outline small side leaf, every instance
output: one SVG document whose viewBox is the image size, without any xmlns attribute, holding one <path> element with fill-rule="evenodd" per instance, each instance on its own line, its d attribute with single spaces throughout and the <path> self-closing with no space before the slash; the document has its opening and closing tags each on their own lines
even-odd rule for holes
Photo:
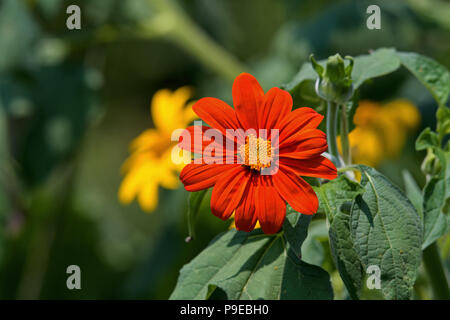
<svg viewBox="0 0 450 320">
<path fill-rule="evenodd" d="M 425 150 L 429 148 L 439 147 L 439 136 L 428 127 L 421 132 L 416 141 L 416 145 L 415 146 L 416 150 L 420 151 L 421 150 Z"/>
<path fill-rule="evenodd" d="M 208 190 L 209 189 L 207 189 L 196 192 L 193 192 L 189 194 L 188 201 L 189 202 L 188 207 L 188 211 L 187 215 L 188 221 L 188 231 L 189 237 L 188 239 L 190 240 L 195 238 L 195 226 L 196 220 L 200 207 L 201 203 L 205 196 Z"/>
<path fill-rule="evenodd" d="M 417 211 L 422 219 L 423 219 L 423 198 L 422 191 L 419 187 L 409 171 L 407 170 L 403 170 L 403 178 L 405 189 L 406 194 L 408 198 L 414 206 Z"/>
</svg>

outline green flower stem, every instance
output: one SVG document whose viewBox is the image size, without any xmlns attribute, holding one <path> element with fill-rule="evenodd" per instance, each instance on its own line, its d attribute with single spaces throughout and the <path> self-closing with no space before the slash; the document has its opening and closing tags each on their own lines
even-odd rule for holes
<svg viewBox="0 0 450 320">
<path fill-rule="evenodd" d="M 345 165 L 351 165 L 351 152 L 348 135 L 349 133 L 348 119 L 345 105 L 341 105 L 340 107 L 341 111 L 340 118 L 340 139 L 342 148 L 343 158 Z"/>
<path fill-rule="evenodd" d="M 146 33 L 150 37 L 157 35 L 165 35 L 196 58 L 207 67 L 226 79 L 233 81 L 238 74 L 248 69 L 243 65 L 234 57 L 226 51 L 215 42 L 205 33 L 178 7 L 174 4 L 172 0 L 148 0 L 152 6 L 157 11 L 156 16 L 152 18 L 142 25 L 143 29 L 141 35 L 145 36 Z"/>
<path fill-rule="evenodd" d="M 338 107 L 336 103 L 328 100 L 327 117 L 327 140 L 329 153 L 333 156 L 333 161 L 337 167 L 341 167 L 339 156 L 336 139 L 337 133 L 337 117 Z"/>
<path fill-rule="evenodd" d="M 439 253 L 437 244 L 435 242 L 432 244 L 423 251 L 423 263 L 430 281 L 431 285 L 433 291 L 434 299 L 450 300 L 450 292 L 447 278 L 442 263 Z"/>
</svg>

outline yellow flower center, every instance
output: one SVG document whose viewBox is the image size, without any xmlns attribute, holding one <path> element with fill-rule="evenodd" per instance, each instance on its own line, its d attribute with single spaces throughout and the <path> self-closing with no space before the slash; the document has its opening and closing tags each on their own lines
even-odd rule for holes
<svg viewBox="0 0 450 320">
<path fill-rule="evenodd" d="M 272 149 L 270 140 L 266 140 L 262 138 L 257 138 L 255 135 L 251 134 L 245 138 L 245 144 L 239 147 L 239 154 L 245 166 L 249 166 L 250 168 L 258 171 L 262 168 L 270 167 L 272 159 Z"/>
</svg>

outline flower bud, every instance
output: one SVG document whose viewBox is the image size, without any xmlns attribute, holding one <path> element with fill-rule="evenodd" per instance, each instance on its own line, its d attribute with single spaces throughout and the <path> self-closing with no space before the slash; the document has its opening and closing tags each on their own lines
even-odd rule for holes
<svg viewBox="0 0 450 320">
<path fill-rule="evenodd" d="M 346 58 L 350 63 L 345 67 L 345 60 L 338 54 L 337 54 L 328 58 L 325 68 L 314 60 L 314 58 L 311 54 L 310 59 L 314 70 L 318 73 L 319 77 L 316 82 L 316 92 L 318 96 L 327 101 L 331 101 L 341 105 L 346 102 L 353 96 L 353 89 L 351 75 L 353 67 L 353 58 L 348 56 Z"/>
</svg>

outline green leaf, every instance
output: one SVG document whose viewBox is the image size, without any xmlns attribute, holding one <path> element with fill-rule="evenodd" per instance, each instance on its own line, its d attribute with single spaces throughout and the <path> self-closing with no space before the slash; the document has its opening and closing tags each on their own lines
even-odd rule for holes
<svg viewBox="0 0 450 320">
<path fill-rule="evenodd" d="M 361 286 L 363 275 L 363 271 L 360 259 L 355 249 L 350 229 L 350 212 L 351 204 L 356 197 L 364 192 L 364 188 L 356 182 L 351 181 L 344 174 L 337 178 L 315 189 L 319 199 L 320 206 L 324 207 L 324 209 L 331 224 L 329 230 L 330 245 L 333 259 L 341 277 L 352 299 L 358 299 L 358 292 Z"/>
<path fill-rule="evenodd" d="M 442 106 L 446 103 L 450 93 L 450 75 L 448 71 L 445 67 L 434 60 L 416 53 L 412 53 L 398 52 L 397 55 L 402 63 L 431 93 L 440 106 Z"/>
<path fill-rule="evenodd" d="M 434 132 L 428 127 L 427 126 L 420 134 L 416 141 L 416 145 L 415 146 L 416 150 L 425 150 L 429 148 L 439 147 L 439 139 L 438 135 Z"/>
<path fill-rule="evenodd" d="M 310 60 L 312 68 L 313 68 L 319 77 L 322 77 L 325 71 L 324 67 L 315 61 L 313 54 L 310 55 Z"/>
<path fill-rule="evenodd" d="M 440 160 L 441 170 L 438 176 L 432 178 L 427 184 L 424 189 L 423 202 L 424 230 L 424 239 L 422 247 L 424 249 L 450 230 L 450 215 L 449 211 L 450 195 L 450 152 L 445 152 L 436 148 L 436 154 Z"/>
<path fill-rule="evenodd" d="M 249 299 L 333 299 L 332 290 L 328 274 L 321 268 L 304 263 L 291 254 L 288 255 L 288 248 L 281 233 L 274 235 L 264 235 L 260 229 L 249 233 L 233 230 L 221 234 L 213 240 L 209 246 L 188 264 L 181 269 L 177 285 L 170 299 L 203 299 L 208 298 Z"/>
<path fill-rule="evenodd" d="M 386 48 L 381 48 L 368 55 L 363 55 L 359 56 L 354 59 L 354 66 L 352 74 L 353 83 L 354 89 L 356 89 L 367 80 L 385 75 L 393 72 L 400 67 L 400 59 L 396 56 L 396 52 L 394 49 Z"/>
<path fill-rule="evenodd" d="M 339 177 L 319 187 L 313 187 L 319 199 L 319 207 L 325 212 L 330 223 L 334 220 L 335 215 L 343 211 L 349 213 L 350 209 L 349 205 L 357 195 L 364 193 L 364 188 L 358 183 L 350 180 L 344 175 L 340 175 Z"/>
<path fill-rule="evenodd" d="M 309 107 L 319 111 L 318 108 L 321 104 L 322 101 L 320 97 L 318 97 L 315 91 L 315 80 L 305 80 L 298 85 L 295 91 L 292 91 L 292 95 L 295 107 L 301 106 L 304 107 Z"/>
<path fill-rule="evenodd" d="M 381 290 L 386 299 L 410 299 L 421 259 L 421 248 L 423 232 L 420 217 L 414 207 L 404 194 L 385 177 L 374 169 L 359 165 L 362 177 L 361 183 L 366 189 L 363 195 L 356 198 L 351 211 L 351 233 L 356 251 L 361 260 L 364 270 L 369 266 L 374 265 L 379 267 L 381 271 Z"/>
<path fill-rule="evenodd" d="M 359 291 L 361 287 L 363 276 L 363 267 L 359 256 L 354 247 L 354 243 L 350 231 L 350 215 L 345 213 L 338 213 L 330 226 L 329 233 L 330 244 L 332 256 L 336 266 L 351 298 L 357 300 L 359 296 Z"/>
<path fill-rule="evenodd" d="M 433 145 L 439 146 L 444 136 L 450 133 L 450 110 L 445 106 L 450 94 L 450 74 L 447 68 L 434 60 L 416 53 L 411 53 L 399 52 L 397 54 L 402 64 L 428 89 L 437 102 L 439 107 L 437 113 L 437 129 L 438 135 L 430 133 L 430 129 L 427 133 L 427 137 L 423 138 L 432 141 Z M 419 138 L 418 141 L 421 139 L 423 132 Z M 416 142 L 416 148 L 418 146 Z"/>
<path fill-rule="evenodd" d="M 409 171 L 407 170 L 403 170 L 403 178 L 405 189 L 406 194 L 408 198 L 414 206 L 416 210 L 419 214 L 422 219 L 423 219 L 423 198 L 422 191 L 419 187 Z"/>
<path fill-rule="evenodd" d="M 297 212 L 289 206 L 287 208 L 287 215 L 283 227 L 284 232 L 284 236 L 286 240 L 290 245 L 297 257 L 302 257 L 301 248 L 303 243 L 307 236 L 308 232 L 308 227 L 312 219 L 312 215 L 304 215 Z"/>
<path fill-rule="evenodd" d="M 188 224 L 188 228 L 189 240 L 196 238 L 195 233 L 195 227 L 196 219 L 198 215 L 202 201 L 207 193 L 208 189 L 207 189 L 196 192 L 192 192 L 189 194 L 188 201 L 188 210 L 187 214 Z"/>
<path fill-rule="evenodd" d="M 309 263 L 314 265 L 321 266 L 325 259 L 325 251 L 323 246 L 321 242 L 326 242 L 328 246 L 328 229 L 325 218 L 318 220 L 313 220 L 310 224 L 307 237 L 304 241 L 301 250 L 301 257 L 302 261 Z"/>
<path fill-rule="evenodd" d="M 303 64 L 299 71 L 295 76 L 292 81 L 284 86 L 284 89 L 291 92 L 291 94 L 298 90 L 298 87 L 303 81 L 308 80 L 314 80 L 313 84 L 318 77 L 318 75 L 313 68 L 310 62 L 308 62 Z M 326 62 L 324 59 L 323 61 L 319 61 L 319 64 L 323 67 L 324 67 Z"/>
</svg>

